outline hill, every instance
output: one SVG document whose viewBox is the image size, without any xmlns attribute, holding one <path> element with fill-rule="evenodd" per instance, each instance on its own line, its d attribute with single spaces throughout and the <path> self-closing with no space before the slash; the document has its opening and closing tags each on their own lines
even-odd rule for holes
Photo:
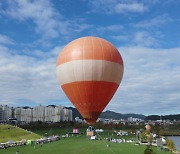
<svg viewBox="0 0 180 154">
<path fill-rule="evenodd" d="M 77 117 L 81 118 L 79 119 L 83 119 L 83 118 L 77 109 L 72 107 L 65 107 L 68 109 L 72 110 L 73 115 L 73 119 L 75 119 Z"/>
<path fill-rule="evenodd" d="M 108 110 L 108 111 L 103 112 L 100 116 L 100 118 L 107 119 L 128 119 L 130 117 L 142 119 L 144 119 L 147 117 L 141 114 L 133 114 L 135 113 L 128 114 L 124 114 L 118 113 L 111 111 Z M 81 115 L 76 108 L 70 107 L 65 107 L 68 109 L 72 110 L 73 114 L 73 119 L 75 119 L 75 117 L 79 117 L 79 118 L 83 119 Z"/>
<path fill-rule="evenodd" d="M 9 125 L 0 125 L 0 143 L 7 142 L 10 140 L 17 141 L 21 141 L 23 139 L 27 139 L 25 140 L 32 139 L 36 139 L 41 138 L 41 136 L 32 132 L 30 132 L 21 128 Z"/>
<path fill-rule="evenodd" d="M 174 120 L 178 120 L 176 121 L 180 120 L 180 114 L 177 114 L 173 115 L 161 115 L 163 116 L 155 115 L 150 115 L 145 118 L 145 120 L 169 120 L 173 121 Z"/>
<path fill-rule="evenodd" d="M 128 114 L 124 114 L 118 113 L 111 111 L 106 111 L 102 113 L 100 117 L 100 118 L 109 119 L 128 119 L 130 117 L 142 119 L 146 119 L 144 118 L 147 117 L 141 114 L 133 114 L 135 113 Z"/>
</svg>

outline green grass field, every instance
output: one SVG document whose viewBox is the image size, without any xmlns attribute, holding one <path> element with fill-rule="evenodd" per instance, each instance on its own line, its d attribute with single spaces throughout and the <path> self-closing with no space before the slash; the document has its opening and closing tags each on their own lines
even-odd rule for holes
<svg viewBox="0 0 180 154">
<path fill-rule="evenodd" d="M 73 136 L 75 137 L 65 138 L 67 139 L 62 139 L 59 141 L 45 144 L 41 147 L 40 145 L 31 146 L 31 145 L 19 147 L 11 148 L 4 150 L 0 150 L 0 154 L 15 154 L 16 151 L 19 150 L 20 154 L 62 154 L 60 153 L 65 154 L 65 153 L 72 154 L 108 154 L 112 153 L 119 154 L 143 154 L 145 149 L 146 149 L 146 146 L 141 145 L 137 146 L 132 143 L 117 143 L 107 142 L 100 140 L 93 141 L 89 140 L 84 136 L 79 137 Z M 153 150 L 156 154 L 165 154 L 169 152 L 164 152 L 154 147 Z M 106 143 L 107 143 L 111 146 L 109 147 L 106 146 Z"/>
<path fill-rule="evenodd" d="M 63 128 L 59 128 L 55 127 L 57 128 L 50 128 L 42 129 L 38 129 L 32 130 L 33 132 L 42 136 L 51 135 L 58 135 L 60 136 L 66 134 L 70 132 L 72 132 L 73 128 L 71 127 Z M 113 137 L 113 135 L 116 136 L 116 133 L 113 132 L 113 130 L 104 130 L 104 132 L 103 133 L 99 133 L 104 137 Z M 129 136 L 125 136 L 122 138 L 127 139 L 135 138 L 135 135 L 127 135 Z M 86 134 L 86 128 L 79 128 L 79 132 L 81 132 L 85 134 Z"/>
<path fill-rule="evenodd" d="M 25 130 L 18 127 L 14 127 L 10 125 L 0 125 L 0 143 L 6 142 L 10 140 L 17 141 L 21 141 L 23 139 L 27 139 L 25 140 L 32 139 L 37 139 L 43 137 L 40 135 L 36 134 L 32 132 L 29 132 Z"/>
<path fill-rule="evenodd" d="M 88 139 L 85 135 L 79 136 L 72 136 L 68 138 L 62 139 L 59 141 L 44 144 L 42 147 L 39 145 L 32 146 L 30 145 L 18 147 L 9 148 L 5 150 L 0 150 L 0 154 L 15 154 L 18 149 L 20 154 L 67 154 L 65 153 L 72 154 L 123 154 L 143 154 L 145 149 L 146 149 L 146 146 L 142 145 L 134 145 L 134 143 L 114 143 L 103 140 L 97 140 L 93 141 Z M 52 129 L 33 130 L 37 133 L 41 135 L 48 133 L 50 135 L 56 134 L 59 135 L 65 134 L 68 132 L 72 132 L 72 128 L 50 128 Z M 110 137 L 110 136 L 115 138 L 115 136 L 112 131 L 108 130 L 103 133 L 101 133 L 101 136 L 106 137 Z M 160 151 L 162 150 L 155 148 L 157 147 L 153 147 L 153 151 L 157 154 L 167 154 L 170 152 Z M 128 136 L 122 138 L 130 139 L 136 136 L 130 135 Z M 80 128 L 81 132 L 85 132 L 85 129 L 81 129 Z M 107 148 L 107 144 L 111 146 Z"/>
<path fill-rule="evenodd" d="M 38 129 L 30 130 L 35 133 L 43 136 L 50 135 L 62 135 L 66 134 L 70 132 L 72 132 L 73 128 L 72 127 L 62 128 L 54 127 L 56 128 L 50 128 Z M 85 132 L 87 130 L 84 128 L 79 128 L 80 133 L 81 132 Z"/>
</svg>

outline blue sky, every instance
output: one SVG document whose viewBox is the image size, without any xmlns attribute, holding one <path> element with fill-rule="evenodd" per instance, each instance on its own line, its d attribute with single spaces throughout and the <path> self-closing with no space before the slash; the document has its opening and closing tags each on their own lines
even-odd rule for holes
<svg viewBox="0 0 180 154">
<path fill-rule="evenodd" d="M 0 5 L 0 104 L 6 104 L 14 106 L 20 106 L 27 105 L 34 106 L 36 105 L 59 104 L 67 106 L 72 106 L 60 88 L 56 79 L 55 70 L 55 65 L 57 57 L 62 48 L 69 42 L 77 38 L 85 36 L 96 36 L 104 38 L 114 44 L 119 50 L 124 60 L 125 70 L 122 82 L 114 97 L 105 110 L 110 110 L 123 113 L 161 114 L 172 114 L 179 113 L 180 109 L 180 13 L 180 0 L 145 0 L 67 0 L 58 0 L 54 1 L 46 0 L 1 0 Z"/>
</svg>

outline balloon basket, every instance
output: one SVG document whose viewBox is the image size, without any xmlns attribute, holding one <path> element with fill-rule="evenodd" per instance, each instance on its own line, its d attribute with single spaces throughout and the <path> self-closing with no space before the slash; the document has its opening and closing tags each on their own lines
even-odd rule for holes
<svg viewBox="0 0 180 154">
<path fill-rule="evenodd" d="M 95 134 L 95 128 L 94 130 L 93 126 L 89 126 L 87 129 L 86 134 L 88 137 L 94 136 Z"/>
</svg>

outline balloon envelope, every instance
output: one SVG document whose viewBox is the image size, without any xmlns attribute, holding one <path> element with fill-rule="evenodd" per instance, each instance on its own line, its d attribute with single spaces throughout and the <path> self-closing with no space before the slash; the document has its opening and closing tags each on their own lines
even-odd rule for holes
<svg viewBox="0 0 180 154">
<path fill-rule="evenodd" d="M 103 39 L 95 37 L 84 37 L 75 40 L 66 45 L 60 53 L 56 65 L 56 72 L 58 80 L 63 90 L 69 99 L 74 105 L 86 121 L 90 124 L 94 124 L 99 116 L 111 99 L 116 91 L 122 79 L 123 71 L 123 61 L 121 56 L 117 49 L 113 45 L 107 41 Z"/>
</svg>

